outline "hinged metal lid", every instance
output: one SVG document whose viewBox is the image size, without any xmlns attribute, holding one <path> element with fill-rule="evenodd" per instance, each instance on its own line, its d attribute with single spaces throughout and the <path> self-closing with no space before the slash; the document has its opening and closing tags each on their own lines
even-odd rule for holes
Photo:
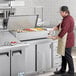
<svg viewBox="0 0 76 76">
<path fill-rule="evenodd" d="M 15 30 L 20 29 L 31 28 L 35 28 L 37 24 L 38 16 L 39 15 L 16 15 L 14 16 L 10 16 L 8 20 L 8 27 L 7 25 L 8 30 Z"/>
</svg>

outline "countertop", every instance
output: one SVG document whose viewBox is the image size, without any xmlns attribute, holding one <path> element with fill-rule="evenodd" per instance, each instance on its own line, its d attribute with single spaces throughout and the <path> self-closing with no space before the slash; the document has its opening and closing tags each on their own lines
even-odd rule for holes
<svg viewBox="0 0 76 76">
<path fill-rule="evenodd" d="M 18 44 L 11 46 L 0 46 L 0 50 L 9 49 L 16 47 L 26 46 L 24 47 L 26 47 L 30 45 L 31 44 L 25 44 L 21 43 L 23 44 Z"/>
</svg>

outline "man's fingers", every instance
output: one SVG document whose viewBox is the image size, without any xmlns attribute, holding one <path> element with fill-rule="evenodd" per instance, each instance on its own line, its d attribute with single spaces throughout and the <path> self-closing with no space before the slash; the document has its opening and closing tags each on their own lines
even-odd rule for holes
<svg viewBox="0 0 76 76">
<path fill-rule="evenodd" d="M 52 36 L 48 36 L 48 38 L 52 38 Z"/>
</svg>

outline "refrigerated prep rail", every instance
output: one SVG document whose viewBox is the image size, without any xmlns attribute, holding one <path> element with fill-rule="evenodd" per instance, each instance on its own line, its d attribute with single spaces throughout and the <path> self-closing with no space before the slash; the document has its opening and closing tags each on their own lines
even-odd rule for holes
<svg viewBox="0 0 76 76">
<path fill-rule="evenodd" d="M 49 33 L 48 31 L 42 28 L 38 28 L 36 27 L 37 19 L 38 18 L 36 15 L 30 16 L 26 15 L 24 16 L 13 16 L 12 18 L 12 15 L 9 19 L 8 26 L 8 28 L 13 36 L 14 36 L 20 41 L 23 43 L 30 44 L 28 48 L 26 48 L 26 56 L 25 54 L 26 62 L 26 67 L 25 69 L 27 74 L 33 73 L 36 72 L 40 72 L 38 73 L 42 72 L 46 72 L 51 71 L 52 68 L 55 68 L 56 71 L 61 65 L 61 61 L 60 63 L 61 59 L 61 56 L 57 54 L 57 43 L 56 39 L 55 41 L 51 39 L 46 38 L 48 37 L 48 33 Z M 58 59 L 57 61 L 56 63 L 56 59 Z"/>
<path fill-rule="evenodd" d="M 8 74 L 10 73 L 10 75 L 15 76 L 17 76 L 19 74 L 24 74 L 24 75 L 36 73 L 41 73 L 51 71 L 54 67 L 56 71 L 60 66 L 61 57 L 61 56 L 57 54 L 57 43 L 56 39 L 55 41 L 51 39 L 46 38 L 48 37 L 48 31 L 47 31 L 42 28 L 37 28 L 35 25 L 37 20 L 35 19 L 38 17 L 34 16 L 35 17 L 31 16 L 31 21 L 29 16 L 29 18 L 25 16 L 13 16 L 9 18 L 8 27 L 8 33 L 7 31 L 3 32 L 1 32 L 1 37 L 2 35 L 1 40 L 2 38 L 1 42 L 2 40 L 1 48 L 6 45 L 6 46 L 11 47 L 12 45 L 11 52 L 9 48 L 8 48 L 4 50 L 6 52 L 2 55 L 7 56 L 8 59 L 10 59 L 8 62 L 5 61 L 6 60 L 7 60 L 6 58 L 2 56 L 3 58 L 0 59 L 4 59 L 4 60 L 5 62 L 4 63 L 6 62 L 6 63 L 10 62 L 10 64 L 8 64 L 10 72 L 6 73 L 4 69 L 2 70 L 0 74 L 4 73 L 3 72 L 3 71 L 9 76 Z M 22 46 L 14 47 L 17 45 L 22 45 L 25 44 L 25 46 Z M 10 56 L 8 58 L 8 53 L 7 53 L 8 51 Z M 4 66 L 1 62 L 1 67 L 2 65 Z M 30 29 L 30 31 L 28 30 L 26 29 Z M 26 46 L 27 44 L 28 46 L 27 48 Z M 3 75 L 1 76 L 6 76 L 4 75 Z M 20 51 L 22 50 L 23 52 Z"/>
</svg>

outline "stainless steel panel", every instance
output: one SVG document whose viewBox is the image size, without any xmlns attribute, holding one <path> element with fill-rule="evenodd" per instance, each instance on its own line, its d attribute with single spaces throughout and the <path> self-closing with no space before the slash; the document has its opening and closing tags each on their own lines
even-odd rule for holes
<svg viewBox="0 0 76 76">
<path fill-rule="evenodd" d="M 0 31 L 0 46 L 5 45 L 5 43 L 12 43 L 10 42 L 14 41 L 18 43 L 20 43 L 20 41 L 15 38 L 10 32 L 6 31 Z"/>
<path fill-rule="evenodd" d="M 15 47 L 17 48 L 12 48 L 11 53 L 11 76 L 17 76 L 21 74 L 25 74 L 25 47 Z"/>
<path fill-rule="evenodd" d="M 26 48 L 25 51 L 25 73 L 28 74 L 35 73 L 35 46 L 36 45 L 32 44 Z"/>
<path fill-rule="evenodd" d="M 12 1 L 10 0 L 0 0 L 0 3 L 5 3 L 9 1 Z"/>
<path fill-rule="evenodd" d="M 50 46 L 51 42 L 50 41 L 42 44 L 38 44 L 37 47 L 37 54 L 38 52 L 37 57 L 37 71 L 40 72 L 46 71 L 50 71 L 51 67 L 51 50 Z"/>
<path fill-rule="evenodd" d="M 58 54 L 57 51 L 58 42 L 56 41 L 54 41 L 53 44 L 52 55 L 53 53 L 52 62 L 52 66 L 54 69 L 55 67 L 57 71 L 58 67 L 59 69 L 61 65 L 61 55 Z"/>
<path fill-rule="evenodd" d="M 10 55 L 9 51 L 10 53 L 9 49 L 4 49 L 6 50 L 0 50 L 0 76 L 10 76 Z"/>
<path fill-rule="evenodd" d="M 44 38 L 48 37 L 48 32 L 46 31 L 39 31 L 35 32 L 27 32 L 21 33 L 13 32 L 13 35 L 16 36 L 17 39 L 20 40 L 26 40 L 33 39 Z"/>
</svg>

